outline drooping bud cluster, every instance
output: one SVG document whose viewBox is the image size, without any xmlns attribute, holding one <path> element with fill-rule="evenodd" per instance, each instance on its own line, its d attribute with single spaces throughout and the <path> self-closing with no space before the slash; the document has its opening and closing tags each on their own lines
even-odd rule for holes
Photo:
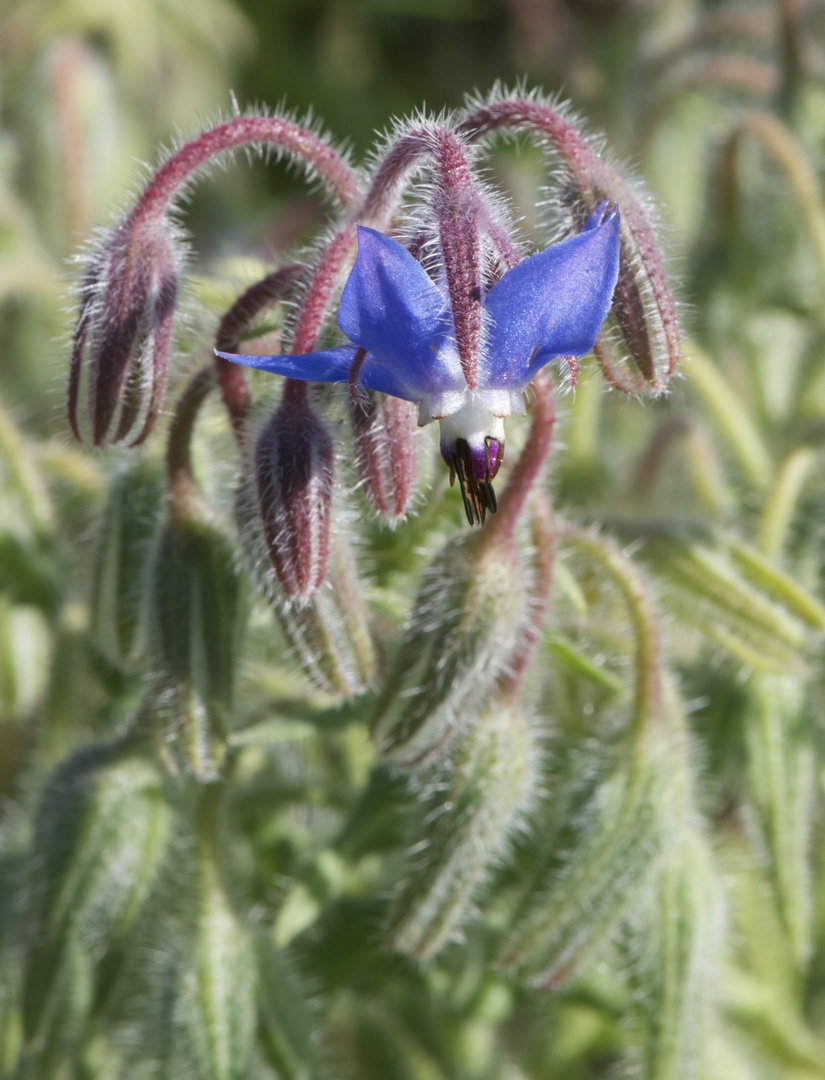
<svg viewBox="0 0 825 1080">
<path fill-rule="evenodd" d="M 650 221 L 641 200 L 558 111 L 536 98 L 493 98 L 452 121 L 417 120 L 378 154 L 373 177 L 363 189 L 345 162 L 314 134 L 282 117 L 236 117 L 189 142 L 158 171 L 127 218 L 100 246 L 83 289 L 70 384 L 70 416 L 76 435 L 81 436 L 81 383 L 85 378 L 93 441 L 143 440 L 154 425 L 164 393 L 180 260 L 168 209 L 209 161 L 239 146 L 271 146 L 321 177 L 346 210 L 308 267 L 286 267 L 247 291 L 223 323 L 217 339 L 219 383 L 241 444 L 251 396 L 241 376 L 230 376 L 225 359 L 279 373 L 292 380 L 281 407 L 258 438 L 254 466 L 266 542 L 285 597 L 306 605 L 324 581 L 329 542 L 333 450 L 330 436 L 312 413 L 296 381 L 345 382 L 362 409 L 353 404 L 355 460 L 371 505 L 389 521 L 404 516 L 415 476 L 408 401 L 418 406 L 419 425 L 440 422 L 442 455 L 459 484 L 469 522 L 482 524 L 498 508 L 493 483 L 504 459 L 504 418 L 524 414 L 523 392 L 543 366 L 556 359 L 568 366 L 595 344 L 611 380 L 626 390 L 662 389 L 679 353 L 674 311 Z M 566 169 L 575 236 L 522 260 L 509 214 L 478 176 L 479 140 L 500 127 L 527 128 L 548 140 Z M 232 352 L 266 302 L 293 300 L 296 313 L 285 329 L 290 350 L 279 356 L 239 356 Z M 631 364 L 605 360 L 611 337 L 600 331 L 608 315 L 616 321 Z M 327 329 L 342 285 L 337 323 L 350 344 L 310 353 Z M 405 199 L 409 205 L 408 248 L 385 233 Z"/>
<path fill-rule="evenodd" d="M 388 934 L 395 947 L 418 959 L 434 955 L 466 927 L 492 870 L 536 802 L 541 756 L 524 693 L 541 641 L 553 574 L 555 532 L 548 499 L 539 486 L 551 446 L 554 418 L 552 383 L 543 369 L 556 360 L 564 373 L 578 371 L 579 359 L 595 346 L 612 381 L 626 390 L 662 389 L 679 353 L 673 308 L 649 218 L 637 196 L 558 112 L 536 99 L 495 99 L 456 118 L 415 120 L 378 153 L 372 179 L 362 188 L 344 162 L 313 134 L 279 118 L 237 118 L 190 142 L 158 172 L 121 228 L 105 240 L 84 287 L 70 383 L 70 416 L 77 435 L 85 401 L 95 443 L 145 439 L 156 421 L 165 386 L 180 259 L 167 216 L 171 201 L 209 159 L 239 145 L 271 144 L 325 177 L 344 209 L 306 262 L 290 262 L 249 287 L 217 328 L 215 362 L 192 377 L 174 410 L 167 452 L 169 514 L 162 529 L 154 516 L 123 541 L 129 511 L 114 495 L 98 573 L 99 636 L 116 627 L 109 651 L 124 664 L 138 651 L 144 608 L 120 572 L 123 551 L 135 549 L 148 557 L 155 673 L 150 696 L 158 754 L 169 771 L 208 784 L 226 774 L 236 722 L 236 666 L 247 611 L 242 573 L 224 523 L 203 498 L 191 452 L 195 420 L 209 392 L 219 388 L 241 454 L 234 513 L 247 564 L 276 615 L 288 654 L 316 687 L 339 698 L 354 697 L 378 681 L 368 717 L 377 754 L 417 781 L 429 832 L 415 838 L 389 913 Z M 392 526 L 404 519 L 414 498 L 417 458 L 414 426 L 439 421 L 441 456 L 459 485 L 467 520 L 486 528 L 444 543 L 423 574 L 399 643 L 385 649 L 356 570 L 351 522 L 340 514 L 344 496 L 335 473 L 341 398 L 346 401 L 353 463 L 370 509 Z M 577 921 L 580 899 L 609 920 L 651 863 L 660 835 L 654 816 L 663 770 L 646 734 L 631 764 L 602 786 L 606 812 L 597 816 L 584 869 L 571 862 L 568 907 L 548 931 L 544 911 L 527 916 L 505 961 L 528 978 L 558 980 L 585 949 Z M 485 134 L 501 126 L 525 127 L 547 138 L 567 169 L 568 237 L 525 258 L 509 212 L 478 174 Z M 505 460 L 505 418 L 524 415 L 529 406 L 533 425 L 499 497 L 492 488 Z M 274 372 L 285 379 L 280 403 L 262 424 L 245 368 Z M 273 314 L 283 351 L 276 355 L 237 355 L 241 342 L 255 338 L 263 311 Z M 236 925 L 212 870 L 201 882 L 215 925 Z M 615 320 L 628 360 L 605 361 L 607 319 Z M 247 1013 L 224 1000 L 227 1028 L 248 1045 Z M 198 1032 L 198 1002 L 181 992 L 190 1032 Z M 212 1051 L 194 1036 L 190 1055 L 206 1064 Z M 343 383 L 338 399 L 307 384 Z M 657 687 L 640 685 L 638 709 L 654 708 L 645 695 Z M 218 962 L 204 944 L 204 963 Z"/>
</svg>

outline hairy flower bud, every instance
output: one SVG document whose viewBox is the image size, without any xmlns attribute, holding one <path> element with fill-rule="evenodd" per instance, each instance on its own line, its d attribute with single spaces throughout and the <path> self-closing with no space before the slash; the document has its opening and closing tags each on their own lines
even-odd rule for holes
<svg viewBox="0 0 825 1080">
<path fill-rule="evenodd" d="M 417 820 L 421 823 L 408 862 L 405 879 L 395 897 L 390 918 L 390 937 L 396 948 L 421 961 L 435 955 L 460 929 L 473 909 L 474 899 L 533 795 L 537 753 L 533 733 L 517 701 L 497 695 L 474 717 L 452 747 L 449 760 L 439 765 L 426 788 Z"/>
<path fill-rule="evenodd" d="M 128 440 L 134 445 L 142 442 L 151 432 L 164 399 L 181 260 L 174 232 L 166 217 L 133 213 L 107 234 L 93 256 L 80 292 L 80 311 L 74 335 L 68 395 L 68 415 L 73 432 L 81 442 L 86 434 L 96 446 Z"/>
<path fill-rule="evenodd" d="M 810 840 L 813 829 L 815 774 L 814 753 L 805 733 L 812 710 L 810 697 L 800 679 L 755 674 L 750 681 L 752 701 L 746 728 L 747 762 L 751 805 L 748 824 L 758 838 L 759 848 L 768 854 L 765 865 L 773 886 L 782 924 L 787 936 L 790 954 L 801 970 L 810 957 L 812 912 L 810 878 Z"/>
<path fill-rule="evenodd" d="M 412 403 L 373 391 L 362 392 L 361 400 L 351 402 L 350 409 L 357 465 L 367 497 L 375 511 L 390 522 L 400 519 L 408 508 L 416 479 L 417 459 L 415 439 L 416 425 L 416 409 Z"/>
<path fill-rule="evenodd" d="M 375 658 L 366 602 L 357 576 L 354 556 L 343 528 L 339 526 L 330 538 L 330 557 L 325 581 L 305 604 L 294 603 L 286 596 L 276 575 L 265 536 L 253 478 L 246 477 L 242 481 L 236 496 L 236 513 L 240 536 L 251 574 L 274 611 L 284 636 L 297 663 L 315 686 L 332 694 L 350 697 L 361 693 L 372 678 Z"/>
<path fill-rule="evenodd" d="M 260 511 L 270 560 L 287 597 L 301 604 L 308 602 L 325 579 L 329 559 L 331 512 L 334 469 L 334 449 L 331 437 L 308 401 L 305 386 L 288 383 L 282 403 L 261 431 L 255 448 L 254 465 Z"/>
<path fill-rule="evenodd" d="M 124 744 L 81 750 L 58 767 L 45 789 L 35 830 L 28 898 L 29 930 L 23 977 L 23 1022 L 25 1038 L 33 1052 L 47 1055 L 55 1042 L 55 1027 L 66 1024 L 71 1031 L 71 1016 L 61 1015 L 78 1004 L 66 985 L 79 966 L 88 968 L 83 995 L 103 997 L 123 957 L 124 946 L 153 887 L 170 838 L 171 813 L 158 769 Z"/>
<path fill-rule="evenodd" d="M 641 1067 L 640 1075 L 650 1077 L 692 1077 L 710 1074 L 717 1050 L 715 1016 L 720 993 L 726 917 L 724 889 L 707 839 L 696 826 L 674 831 L 663 854 L 662 864 L 653 884 L 631 916 L 630 953 L 639 1007 L 634 1033 L 639 1042 L 631 1051 Z"/>
<path fill-rule="evenodd" d="M 256 1021 L 256 1001 L 255 960 L 251 932 L 234 911 L 224 885 L 216 841 L 216 823 L 212 818 L 212 807 L 201 809 L 192 886 L 194 907 L 177 980 L 172 1016 L 164 1018 L 167 1028 L 165 1074 L 173 1077 L 189 1071 L 205 1080 L 240 1080 L 249 1075 Z"/>
<path fill-rule="evenodd" d="M 620 764 L 598 789 L 594 797 L 591 818 L 577 844 L 550 883 L 540 875 L 519 914 L 517 924 L 503 958 L 506 966 L 516 971 L 533 986 L 561 986 L 616 926 L 634 894 L 652 867 L 663 841 L 663 824 L 667 822 L 668 788 L 673 768 L 668 739 L 659 728 L 647 735 L 634 749 L 633 760 Z"/>
<path fill-rule="evenodd" d="M 275 604 L 275 611 L 282 631 L 298 663 L 314 684 L 323 690 L 348 697 L 355 696 L 365 690 L 373 675 L 375 664 L 375 655 L 368 617 L 368 610 L 356 573 L 353 553 L 345 536 L 334 537 L 328 580 L 306 605 Z"/>
<path fill-rule="evenodd" d="M 203 510 L 192 508 L 188 514 L 177 516 L 167 524 L 160 540 L 152 593 L 155 625 L 152 637 L 158 680 L 158 722 L 162 727 L 162 745 L 172 771 L 182 768 L 205 782 L 215 778 L 223 756 L 225 734 L 231 718 L 238 656 L 246 616 L 245 589 L 233 546 Z"/>
<path fill-rule="evenodd" d="M 372 726 L 376 741 L 383 752 L 403 764 L 413 765 L 436 756 L 454 733 L 466 723 L 512 662 L 530 611 L 524 564 L 517 546 L 509 539 L 486 542 L 484 532 L 452 542 L 442 550 L 425 573 L 404 637 L 388 672 L 373 713 Z"/>
</svg>

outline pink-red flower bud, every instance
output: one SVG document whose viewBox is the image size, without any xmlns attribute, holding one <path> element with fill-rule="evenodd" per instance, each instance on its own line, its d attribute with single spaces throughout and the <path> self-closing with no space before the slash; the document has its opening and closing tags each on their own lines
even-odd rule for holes
<svg viewBox="0 0 825 1080">
<path fill-rule="evenodd" d="M 329 559 L 331 514 L 334 468 L 334 449 L 331 437 L 308 401 L 305 385 L 291 382 L 286 387 L 282 403 L 263 428 L 255 447 L 254 466 L 259 504 L 269 556 L 280 583 L 288 597 L 301 603 L 307 603 L 325 579 Z"/>
<path fill-rule="evenodd" d="M 400 519 L 406 512 L 413 492 L 417 470 L 417 456 L 415 440 L 416 422 L 416 408 L 414 404 L 397 398 L 372 391 L 363 392 L 362 399 L 352 403 L 351 414 L 356 460 L 366 496 L 375 511 L 390 522 Z"/>
<path fill-rule="evenodd" d="M 96 446 L 128 440 L 134 445 L 143 441 L 151 431 L 163 402 L 171 347 L 173 315 L 176 303 L 180 258 L 172 228 L 164 217 L 132 215 L 106 236 L 93 258 L 81 290 L 80 312 L 74 336 L 69 386 L 68 415 L 73 432 L 80 441 L 89 436 Z"/>
</svg>

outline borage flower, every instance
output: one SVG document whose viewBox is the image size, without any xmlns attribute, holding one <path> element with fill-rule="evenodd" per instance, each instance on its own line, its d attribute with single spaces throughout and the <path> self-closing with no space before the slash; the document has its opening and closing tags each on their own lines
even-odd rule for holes
<svg viewBox="0 0 825 1080">
<path fill-rule="evenodd" d="M 473 357 L 460 359 L 448 285 L 437 283 L 400 243 L 370 228 L 358 227 L 358 255 L 342 294 L 337 323 L 351 344 L 302 355 L 255 356 L 218 353 L 227 360 L 307 382 L 349 382 L 355 394 L 360 386 L 419 404 L 419 425 L 440 420 L 442 456 L 460 481 L 468 520 L 482 523 L 487 512 L 497 509 L 492 484 L 504 454 L 504 417 L 524 414 L 523 392 L 541 368 L 556 358 L 581 356 L 591 350 L 610 307 L 618 272 L 620 242 L 618 211 L 601 204 L 587 220 L 582 232 L 525 259 L 509 270 L 480 297 L 483 312 L 481 341 Z M 479 303 L 474 295 L 466 303 Z"/>
</svg>

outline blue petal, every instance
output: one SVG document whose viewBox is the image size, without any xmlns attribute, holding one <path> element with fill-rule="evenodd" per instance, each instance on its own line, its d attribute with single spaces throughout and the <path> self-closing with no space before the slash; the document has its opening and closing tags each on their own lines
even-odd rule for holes
<svg viewBox="0 0 825 1080">
<path fill-rule="evenodd" d="M 620 243 L 620 223 L 618 211 L 614 209 L 602 224 L 596 224 L 596 215 L 604 212 L 600 206 L 589 219 L 585 231 L 524 260 L 506 273 L 487 295 L 484 305 L 491 320 L 488 339 L 486 386 L 517 387 L 526 385 L 540 368 L 557 356 L 584 354 L 592 348 L 609 310 L 618 274 Z"/>
<path fill-rule="evenodd" d="M 353 361 L 358 350 L 353 346 L 344 346 L 315 353 L 292 355 L 245 355 L 216 352 L 221 358 L 240 365 L 281 375 L 303 381 L 335 383 L 333 382 L 348 382 Z M 394 375 L 392 371 L 368 353 L 357 371 L 357 385 L 405 399 L 418 402 L 424 395 L 411 393 Z"/>
<path fill-rule="evenodd" d="M 396 241 L 372 229 L 358 227 L 358 257 L 342 294 L 338 320 L 340 328 L 351 341 L 365 349 L 390 370 L 417 400 L 432 392 L 465 386 L 453 338 L 451 315 L 446 298 L 411 254 Z"/>
<path fill-rule="evenodd" d="M 591 230 L 601 225 L 608 216 L 607 211 L 609 205 L 609 200 L 604 199 L 595 207 L 586 220 L 582 228 L 583 232 Z"/>
</svg>

